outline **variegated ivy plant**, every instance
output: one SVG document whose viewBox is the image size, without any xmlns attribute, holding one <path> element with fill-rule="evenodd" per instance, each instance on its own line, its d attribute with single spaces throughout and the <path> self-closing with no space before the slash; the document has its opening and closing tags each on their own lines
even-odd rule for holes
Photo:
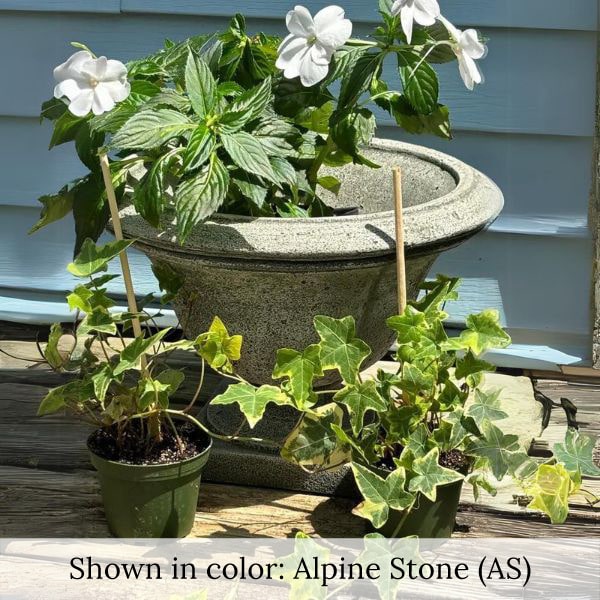
<svg viewBox="0 0 600 600">
<path fill-rule="evenodd" d="M 147 325 L 154 325 L 152 314 L 142 309 L 137 313 L 115 311 L 115 303 L 107 294 L 106 284 L 119 276 L 106 273 L 109 262 L 130 245 L 131 241 L 117 241 L 98 246 L 86 238 L 79 254 L 68 267 L 69 272 L 82 281 L 67 297 L 69 308 L 74 312 L 75 322 L 72 329 L 65 329 L 59 324 L 53 325 L 43 354 L 46 361 L 56 371 L 71 377 L 70 381 L 49 391 L 41 402 L 38 412 L 40 416 L 66 410 L 110 434 L 119 446 L 126 435 L 134 431 L 143 449 L 150 451 L 167 433 L 181 444 L 173 419 L 186 420 L 214 436 L 192 413 L 204 382 L 205 364 L 227 377 L 239 378 L 232 374 L 232 361 L 239 360 L 242 340 L 240 335 L 230 336 L 223 322 L 216 316 L 209 330 L 190 341 L 169 342 L 165 340 L 171 329 L 162 329 L 153 334 L 148 332 L 134 338 L 128 337 L 134 317 Z M 184 371 L 169 366 L 169 356 L 176 349 L 194 350 L 198 353 L 200 377 L 197 390 L 185 408 L 171 406 L 170 400 L 184 381 Z M 139 298 L 138 307 L 154 298 Z"/>
<path fill-rule="evenodd" d="M 555 458 L 541 465 L 527 455 L 516 435 L 502 431 L 498 424 L 508 416 L 500 404 L 499 392 L 481 388 L 485 373 L 495 368 L 480 357 L 487 350 L 509 346 L 510 338 L 499 324 L 498 311 L 488 310 L 467 317 L 465 330 L 458 337 L 448 338 L 444 328 L 444 303 L 457 298 L 458 279 L 440 278 L 427 285 L 425 297 L 409 305 L 403 314 L 389 318 L 387 324 L 397 333 L 397 367 L 391 372 L 379 370 L 374 378 L 362 379 L 361 366 L 370 353 L 368 345 L 356 336 L 354 319 L 318 316 L 313 320 L 319 342 L 303 350 L 283 349 L 278 352 L 273 378 L 281 381 L 280 386 L 264 385 L 258 388 L 244 382 L 232 385 L 212 401 L 213 405 L 237 404 L 252 428 L 261 420 L 269 403 L 294 407 L 299 412 L 299 423 L 285 441 L 281 456 L 309 470 L 330 469 L 349 463 L 364 500 L 355 511 L 378 528 L 385 524 L 391 510 L 409 510 L 421 494 L 435 502 L 437 487 L 463 479 L 472 485 L 477 498 L 480 489 L 495 494 L 493 482 L 511 475 L 530 497 L 529 507 L 546 513 L 555 524 L 567 518 L 569 497 L 581 489 L 582 475 L 600 476 L 600 470 L 592 463 L 593 440 L 571 428 L 563 443 L 554 445 Z M 343 383 L 340 389 L 324 390 L 314 386 L 328 371 L 337 371 Z"/>
<path fill-rule="evenodd" d="M 85 45 L 75 44 L 80 50 L 55 70 L 55 97 L 42 105 L 42 116 L 55 126 L 49 147 L 74 141 L 78 156 L 90 172 L 62 188 L 57 194 L 41 197 L 42 216 L 35 230 L 73 212 L 77 232 L 76 253 L 86 237 L 96 240 L 108 221 L 108 213 L 97 155 L 100 148 L 109 147 L 114 182 L 120 203 L 131 202 L 149 223 L 158 227 L 165 211 L 176 218 L 180 241 L 184 241 L 194 226 L 217 212 L 247 215 L 292 217 L 332 215 L 326 192 L 338 193 L 341 181 L 330 173 L 323 176 L 321 166 L 340 167 L 352 162 L 376 167 L 361 153 L 376 131 L 375 106 L 387 112 L 405 131 L 450 137 L 449 110 L 440 103 L 438 78 L 432 64 L 457 60 L 462 78 L 469 90 L 483 80 L 476 63 L 487 51 L 475 30 L 460 31 L 442 16 L 437 0 L 380 0 L 381 22 L 369 40 L 351 39 L 352 24 L 340 6 L 327 6 L 313 17 L 307 9 L 298 5 L 286 15 L 287 38 L 248 33 L 244 18 L 237 14 L 226 31 L 215 35 L 193 37 L 180 43 L 166 42 L 163 50 L 127 64 L 94 55 Z"/>
</svg>

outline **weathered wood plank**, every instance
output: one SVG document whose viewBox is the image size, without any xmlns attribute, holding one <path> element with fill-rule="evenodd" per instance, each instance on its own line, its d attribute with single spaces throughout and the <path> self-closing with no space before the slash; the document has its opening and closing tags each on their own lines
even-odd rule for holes
<svg viewBox="0 0 600 600">
<path fill-rule="evenodd" d="M 203 483 L 195 523 L 191 536 L 198 537 L 216 536 L 221 537 L 291 537 L 299 530 L 313 536 L 332 537 L 350 537 L 361 536 L 368 532 L 365 521 L 350 514 L 351 501 L 272 490 L 210 484 Z M 97 480 L 91 472 L 60 473 L 35 469 L 0 467 L 0 537 L 104 537 L 108 535 L 101 504 Z M 485 512 L 472 508 L 461 508 L 458 519 L 459 527 L 456 535 L 460 537 L 515 537 L 600 535 L 600 524 L 573 519 L 561 526 L 552 526 L 543 518 Z"/>
</svg>

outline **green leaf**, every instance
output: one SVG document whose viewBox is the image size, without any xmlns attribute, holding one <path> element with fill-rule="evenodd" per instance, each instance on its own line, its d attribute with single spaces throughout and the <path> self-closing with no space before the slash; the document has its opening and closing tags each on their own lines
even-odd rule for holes
<svg viewBox="0 0 600 600">
<path fill-rule="evenodd" d="M 245 92 L 239 96 L 228 106 L 226 111 L 221 118 L 221 122 L 227 122 L 227 132 L 232 133 L 239 130 L 248 123 L 257 119 L 262 116 L 272 97 L 272 79 L 269 77 L 260 84 Z M 232 115 L 231 122 L 227 119 L 228 115 Z"/>
<path fill-rule="evenodd" d="M 314 321 L 314 326 L 320 338 L 321 356 L 321 361 L 323 370 L 338 369 L 345 383 L 354 384 L 364 359 L 370 355 L 371 350 L 365 342 L 356 337 L 355 330 L 355 321 L 353 317 L 349 316 L 339 319 L 323 316 L 315 316 Z"/>
<path fill-rule="evenodd" d="M 115 320 L 107 311 L 102 309 L 103 310 L 95 310 L 88 314 L 86 316 L 80 324 L 77 330 L 78 336 L 86 335 L 92 332 L 104 333 L 112 335 L 115 335 L 117 330 Z"/>
<path fill-rule="evenodd" d="M 487 350 L 492 349 L 505 348 L 511 344 L 511 338 L 502 328 L 499 323 L 500 319 L 498 310 L 492 309 L 488 309 L 478 314 L 469 315 L 466 320 L 467 329 L 464 330 L 459 337 L 449 339 L 446 343 L 442 345 L 443 349 L 450 350 L 470 349 L 476 356 Z"/>
<path fill-rule="evenodd" d="M 93 384 L 94 392 L 96 398 L 102 407 L 104 405 L 105 397 L 113 378 L 112 370 L 110 365 L 106 364 L 90 378 Z"/>
<path fill-rule="evenodd" d="M 466 379 L 470 387 L 474 388 L 481 384 L 483 373 L 495 371 L 495 366 L 481 359 L 476 358 L 470 349 L 469 349 L 465 355 L 457 360 L 455 372 L 455 376 L 457 380 Z"/>
<path fill-rule="evenodd" d="M 103 290 L 96 291 L 85 285 L 78 285 L 67 297 L 68 306 L 70 310 L 79 310 L 85 313 L 90 313 L 99 308 L 104 309 L 108 309 L 114 306 L 114 302 L 107 296 Z"/>
<path fill-rule="evenodd" d="M 27 233 L 32 234 L 51 223 L 59 220 L 71 212 L 73 205 L 74 195 L 72 191 L 66 189 L 57 194 L 41 196 L 38 200 L 42 205 L 40 217 L 36 224 Z"/>
<path fill-rule="evenodd" d="M 407 362 L 404 362 L 402 366 L 402 375 L 397 385 L 403 390 L 411 394 L 429 396 L 432 392 L 434 386 L 436 382 L 433 374 L 429 372 L 422 372 L 417 366 Z"/>
<path fill-rule="evenodd" d="M 353 106 L 363 93 L 369 89 L 373 77 L 379 69 L 383 61 L 385 55 L 382 51 L 364 53 L 357 59 L 353 66 L 351 71 L 343 78 L 338 100 L 338 107 Z"/>
<path fill-rule="evenodd" d="M 493 485 L 483 474 L 479 473 L 471 473 L 466 477 L 465 482 L 472 486 L 473 494 L 476 503 L 478 502 L 480 495 L 481 488 L 493 497 L 497 496 L 497 489 Z"/>
<path fill-rule="evenodd" d="M 215 315 L 208 332 L 202 334 L 195 340 L 194 345 L 201 357 L 208 363 L 211 368 L 227 372 L 233 372 L 232 362 L 239 360 L 241 355 L 242 340 L 242 336 L 238 335 L 230 336 L 226 327 L 220 318 Z"/>
<path fill-rule="evenodd" d="M 241 131 L 233 134 L 225 134 L 221 136 L 221 140 L 226 151 L 237 166 L 244 170 L 274 182 L 277 182 L 277 178 L 269 161 L 269 158 L 260 142 L 250 134 L 246 132 Z"/>
<path fill-rule="evenodd" d="M 397 333 L 397 340 L 398 344 L 404 344 L 414 342 L 418 342 L 422 339 L 423 331 L 427 326 L 426 316 L 415 308 L 409 304 L 402 315 L 395 316 L 388 318 L 386 322 L 387 326 Z"/>
<path fill-rule="evenodd" d="M 322 469 L 335 468 L 349 461 L 350 457 L 350 447 L 339 440 L 337 435 L 331 426 L 336 425 L 341 428 L 343 423 L 344 415 L 343 410 L 336 403 L 331 403 L 319 406 L 310 412 L 305 414 L 298 426 L 288 435 L 280 453 L 283 458 L 306 468 Z"/>
<path fill-rule="evenodd" d="M 481 457 L 487 459 L 493 474 L 496 479 L 501 480 L 506 474 L 510 467 L 512 455 L 519 450 L 518 436 L 511 434 L 506 435 L 499 428 L 489 421 L 484 421 L 482 428 L 483 438 L 479 439 L 471 440 L 466 449 L 467 454 Z"/>
<path fill-rule="evenodd" d="M 351 156 L 357 164 L 364 164 L 373 167 L 377 164 L 371 162 L 360 154 L 361 147 L 369 144 L 374 134 L 376 126 L 376 121 L 374 115 L 367 109 L 363 108 L 344 114 L 337 115 L 332 119 L 331 134 L 331 138 L 339 149 Z"/>
<path fill-rule="evenodd" d="M 297 180 L 297 172 L 293 165 L 283 158 L 279 157 L 271 157 L 269 160 L 278 183 L 284 183 L 293 188 L 296 186 Z"/>
<path fill-rule="evenodd" d="M 75 137 L 75 146 L 77 154 L 82 163 L 92 172 L 100 172 L 100 165 L 98 152 L 104 142 L 105 134 L 101 132 L 93 131 L 88 121 L 83 126 L 79 128 Z"/>
<path fill-rule="evenodd" d="M 413 469 L 416 473 L 411 479 L 409 485 L 409 490 L 415 492 L 420 492 L 434 503 L 436 501 L 437 493 L 437 487 L 455 482 L 464 479 L 463 475 L 453 470 L 443 467 L 439 465 L 439 448 L 434 448 L 423 457 L 415 458 L 413 465 Z"/>
<path fill-rule="evenodd" d="M 145 379 L 140 383 L 143 383 L 138 401 L 138 407 L 140 411 L 144 411 L 153 406 L 162 407 L 160 408 L 166 409 L 169 404 L 169 397 L 170 385 L 162 382 L 157 379 Z"/>
<path fill-rule="evenodd" d="M 79 130 L 86 122 L 86 117 L 77 117 L 67 110 L 54 122 L 54 128 L 49 147 L 51 149 L 56 146 L 70 141 L 74 141 Z"/>
<path fill-rule="evenodd" d="M 53 389 L 42 400 L 38 409 L 37 415 L 42 416 L 54 413 L 58 411 L 72 403 L 78 404 L 88 400 L 91 396 L 92 389 L 88 381 L 76 380 Z"/>
<path fill-rule="evenodd" d="M 564 465 L 568 471 L 579 471 L 582 475 L 590 477 L 600 477 L 600 469 L 594 464 L 593 454 L 596 442 L 593 437 L 583 434 L 570 427 L 567 431 L 564 442 L 555 444 L 553 450 L 556 460 Z"/>
<path fill-rule="evenodd" d="M 337 178 L 331 175 L 327 175 L 318 178 L 317 182 L 320 186 L 336 195 L 338 195 L 341 188 L 341 181 Z"/>
<path fill-rule="evenodd" d="M 44 350 L 44 358 L 53 369 L 61 369 L 64 365 L 65 361 L 58 348 L 58 344 L 64 333 L 60 324 L 55 323 L 51 327 L 47 345 Z"/>
<path fill-rule="evenodd" d="M 243 198 L 249 200 L 253 203 L 260 209 L 264 205 L 267 193 L 267 189 L 260 184 L 258 179 L 253 179 L 250 175 L 243 171 L 239 171 L 236 176 L 232 176 L 231 181 L 234 186 L 238 189 Z"/>
<path fill-rule="evenodd" d="M 196 128 L 197 124 L 191 122 L 186 115 L 171 109 L 159 109 L 157 110 L 145 110 L 136 114 L 128 120 L 112 139 L 111 147 L 121 149 L 147 149 L 158 148 L 173 138 L 180 136 L 189 131 Z"/>
<path fill-rule="evenodd" d="M 117 256 L 121 252 L 127 249 L 133 242 L 133 240 L 125 240 L 110 242 L 102 246 L 98 246 L 90 239 L 86 239 L 79 253 L 72 263 L 67 266 L 67 270 L 76 277 L 88 277 L 96 273 L 106 270 L 109 262 Z"/>
<path fill-rule="evenodd" d="M 311 131 L 327 135 L 329 132 L 329 122 L 330 118 L 333 113 L 335 105 L 334 101 L 329 101 L 318 107 L 307 107 L 295 116 L 294 121 L 297 124 Z"/>
<path fill-rule="evenodd" d="M 377 390 L 376 384 L 374 380 L 368 380 L 363 383 L 356 385 L 346 387 L 335 394 L 334 399 L 336 402 L 344 404 L 348 408 L 351 425 L 354 435 L 358 436 L 363 426 L 364 416 L 368 411 L 381 412 L 385 411 L 387 407 L 386 401 L 382 398 Z"/>
<path fill-rule="evenodd" d="M 527 488 L 527 493 L 534 498 L 527 507 L 530 509 L 539 510 L 549 516 L 552 523 L 557 524 L 563 523 L 568 516 L 569 508 L 568 503 L 570 494 L 576 490 L 568 471 L 561 463 L 553 465 L 544 464 L 539 467 L 533 485 Z"/>
<path fill-rule="evenodd" d="M 482 429 L 484 422 L 489 421 L 501 420 L 507 418 L 509 415 L 500 408 L 500 389 L 493 392 L 485 392 L 480 389 L 475 389 L 475 401 L 467 407 L 465 415 L 473 418 L 479 429 Z"/>
<path fill-rule="evenodd" d="M 178 230 L 181 241 L 183 243 L 195 225 L 203 221 L 215 213 L 225 200 L 229 184 L 229 175 L 227 169 L 214 152 L 208 163 L 197 173 L 182 182 L 177 189 L 175 196 L 175 202 L 179 219 L 178 224 Z"/>
<path fill-rule="evenodd" d="M 409 436 L 404 447 L 411 452 L 414 458 L 422 458 L 426 456 L 431 449 L 431 442 L 429 429 L 424 423 L 420 423 L 417 427 Z"/>
<path fill-rule="evenodd" d="M 190 50 L 187 60 L 185 71 L 185 79 L 186 89 L 194 112 L 201 118 L 209 116 L 215 107 L 217 100 L 217 92 L 216 83 L 208 65 L 203 59 L 197 56 Z"/>
<path fill-rule="evenodd" d="M 276 364 L 273 371 L 272 377 L 276 379 L 288 377 L 290 385 L 290 391 L 298 407 L 303 409 L 312 392 L 312 384 L 315 377 L 323 375 L 320 360 L 320 347 L 317 345 L 311 345 L 301 352 L 291 349 L 281 349 L 277 351 Z"/>
<path fill-rule="evenodd" d="M 430 113 L 426 115 L 420 114 L 414 110 L 405 97 L 399 94 L 392 94 L 388 102 L 378 103 L 391 113 L 397 123 L 409 133 L 416 134 L 430 133 L 444 139 L 452 139 L 449 110 L 446 106 L 440 104 Z"/>
<path fill-rule="evenodd" d="M 450 430 L 446 440 L 448 450 L 460 448 L 464 441 L 472 436 L 480 436 L 481 434 L 474 421 L 471 417 L 465 417 L 463 408 L 457 408 L 450 412 L 443 415 L 442 421 L 440 426 L 440 430 L 444 429 L 444 424 L 450 425 Z"/>
<path fill-rule="evenodd" d="M 208 161 L 216 146 L 216 141 L 212 132 L 207 128 L 205 124 L 200 124 L 194 131 L 191 136 L 184 155 L 183 164 L 183 170 L 187 172 L 194 170 L 200 167 Z"/>
<path fill-rule="evenodd" d="M 293 405 L 287 395 L 280 391 L 276 386 L 264 385 L 258 388 L 243 382 L 236 384 L 230 385 L 225 392 L 212 400 L 210 404 L 219 405 L 237 404 L 244 415 L 251 429 L 261 420 L 268 404 L 273 403 L 277 405 Z"/>
<path fill-rule="evenodd" d="M 73 214 L 75 222 L 76 242 L 74 252 L 75 256 L 79 252 L 86 238 L 97 240 L 104 231 L 109 218 L 109 210 L 105 195 L 105 189 L 101 177 L 89 176 L 76 184 L 72 189 L 74 195 L 73 206 Z"/>
<path fill-rule="evenodd" d="M 365 500 L 352 511 L 357 515 L 369 520 L 375 528 L 380 528 L 387 522 L 390 510 L 404 510 L 410 508 L 414 502 L 416 496 L 405 490 L 406 472 L 404 468 L 398 467 L 384 479 L 358 463 L 352 463 L 352 469 L 356 483 Z"/>
<path fill-rule="evenodd" d="M 60 99 L 52 97 L 52 98 L 42 103 L 40 117 L 40 122 L 41 124 L 45 118 L 51 121 L 56 121 L 60 117 L 66 112 L 68 108 L 66 104 Z"/>
<path fill-rule="evenodd" d="M 427 115 L 433 112 L 438 106 L 439 86 L 437 75 L 431 66 L 416 53 L 398 52 L 398 59 L 399 70 L 404 88 L 404 94 L 411 105 L 419 114 Z"/>
<path fill-rule="evenodd" d="M 183 277 L 168 264 L 163 262 L 155 261 L 152 264 L 152 271 L 158 281 L 160 290 L 164 293 L 160 303 L 164 304 L 171 301 L 176 296 L 184 281 Z"/>
<path fill-rule="evenodd" d="M 170 330 L 164 329 L 151 336 L 146 338 L 142 337 L 136 337 L 134 341 L 121 351 L 119 357 L 119 361 L 115 367 L 113 373 L 116 376 L 126 371 L 137 367 L 141 359 L 142 355 L 146 354 L 153 346 L 159 343 L 162 339 Z"/>
</svg>

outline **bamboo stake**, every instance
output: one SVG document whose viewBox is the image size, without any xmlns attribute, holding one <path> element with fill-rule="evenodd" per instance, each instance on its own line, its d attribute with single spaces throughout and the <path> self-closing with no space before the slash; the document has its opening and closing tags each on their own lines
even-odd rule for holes
<svg viewBox="0 0 600 600">
<path fill-rule="evenodd" d="M 116 239 L 120 241 L 124 239 L 122 229 L 115 192 L 113 187 L 108 158 L 105 152 L 99 154 L 104 183 L 106 188 L 112 222 Z M 126 250 L 122 250 L 119 255 L 125 286 L 129 311 L 135 314 L 138 312 L 129 263 Z M 138 318 L 134 317 L 132 321 L 133 330 L 135 337 L 140 337 L 142 334 L 141 324 Z M 146 367 L 145 357 L 142 357 L 142 369 Z"/>
<path fill-rule="evenodd" d="M 397 290 L 398 306 L 398 314 L 402 314 L 406 308 L 407 303 L 406 284 L 406 271 L 404 245 L 403 203 L 402 196 L 402 176 L 400 167 L 395 167 L 393 171 L 394 196 L 395 208 L 396 249 Z"/>
</svg>

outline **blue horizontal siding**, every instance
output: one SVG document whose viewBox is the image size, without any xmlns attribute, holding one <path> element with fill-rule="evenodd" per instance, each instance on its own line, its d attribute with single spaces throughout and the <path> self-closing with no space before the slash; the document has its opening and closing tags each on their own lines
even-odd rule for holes
<svg viewBox="0 0 600 600">
<path fill-rule="evenodd" d="M 493 27 L 596 30 L 598 19 L 598 3 L 593 0 L 441 0 L 440 4 L 443 12 L 450 20 L 458 24 Z M 201 2 L 197 0 L 122 0 L 122 12 L 160 13 L 173 14 L 226 16 L 235 10 L 252 17 L 282 19 L 285 12 L 293 7 L 295 2 L 274 2 L 270 0 L 255 0 L 245 3 L 238 8 L 218 0 L 205 0 Z M 376 22 L 380 20 L 376 10 L 376 0 L 346 0 L 340 3 L 345 9 L 348 17 L 354 21 Z M 314 13 L 326 4 L 322 0 L 305 0 L 301 3 Z"/>
<path fill-rule="evenodd" d="M 121 9 L 121 4 L 120 0 L 0 0 L 0 11 L 6 10 L 17 11 L 61 12 L 80 12 L 103 13 L 119 13 Z"/>
<path fill-rule="evenodd" d="M 380 137 L 403 139 L 410 142 L 436 148 L 454 155 L 488 174 L 503 189 L 506 200 L 504 215 L 530 221 L 533 232 L 540 223 L 540 218 L 570 221 L 580 226 L 585 220 L 588 209 L 588 193 L 591 183 L 592 138 L 459 132 L 451 143 L 432 137 L 407 136 L 396 127 L 382 127 L 377 131 Z M 36 118 L 0 118 L 0 139 L 11 140 L 11 144 L 0 144 L 0 205 L 38 206 L 36 199 L 41 195 L 57 191 L 65 182 L 86 172 L 73 150 L 73 144 L 66 144 L 48 151 L 47 144 L 50 137 L 50 124 L 40 125 Z M 547 222 L 542 227 L 547 234 L 558 230 L 550 229 Z M 30 177 L 31 165 L 35 165 L 36 177 Z"/>
<path fill-rule="evenodd" d="M 442 98 L 451 108 L 455 128 L 468 130 L 580 136 L 592 136 L 594 131 L 595 100 L 596 34 L 585 32 L 519 30 L 498 30 L 490 32 L 490 54 L 482 64 L 488 82 L 471 94 L 464 88 L 455 64 L 440 66 Z M 5 81 L 18 82 L 10 94 L 0 94 L 0 116 L 36 116 L 40 105 L 52 93 L 52 68 L 67 57 L 72 50 L 67 43 L 72 39 L 84 41 L 98 53 L 125 60 L 142 56 L 160 46 L 165 37 L 178 40 L 194 33 L 209 32 L 224 26 L 224 19 L 213 18 L 136 15 L 99 15 L 95 16 L 29 13 L 4 13 L 0 21 L 0 56 L 11 56 L 15 48 L 20 48 L 18 61 L 6 61 L 2 68 Z M 249 29 L 281 32 L 281 26 L 272 22 L 252 21 Z M 395 78 L 394 65 L 390 63 L 388 77 Z"/>
<path fill-rule="evenodd" d="M 592 242 L 587 239 L 542 238 L 484 232 L 472 240 L 440 257 L 430 272 L 461 276 L 471 282 L 464 290 L 463 301 L 449 306 L 453 320 L 460 320 L 469 312 L 492 306 L 500 310 L 505 324 L 510 328 L 585 335 L 590 331 L 590 315 L 587 309 L 590 290 L 590 267 L 592 259 Z M 64 269 L 72 257 L 73 236 L 71 220 L 56 223 L 30 237 L 25 233 L 38 216 L 33 208 L 3 207 L 0 227 L 4 260 L 0 262 L 0 281 L 3 288 L 33 292 L 40 290 L 63 293 L 71 289 L 75 281 Z M 155 281 L 146 258 L 136 251 L 131 251 L 131 262 L 135 288 L 140 295 L 156 291 Z M 117 280 L 108 285 L 113 292 L 122 293 L 121 281 Z"/>
</svg>

